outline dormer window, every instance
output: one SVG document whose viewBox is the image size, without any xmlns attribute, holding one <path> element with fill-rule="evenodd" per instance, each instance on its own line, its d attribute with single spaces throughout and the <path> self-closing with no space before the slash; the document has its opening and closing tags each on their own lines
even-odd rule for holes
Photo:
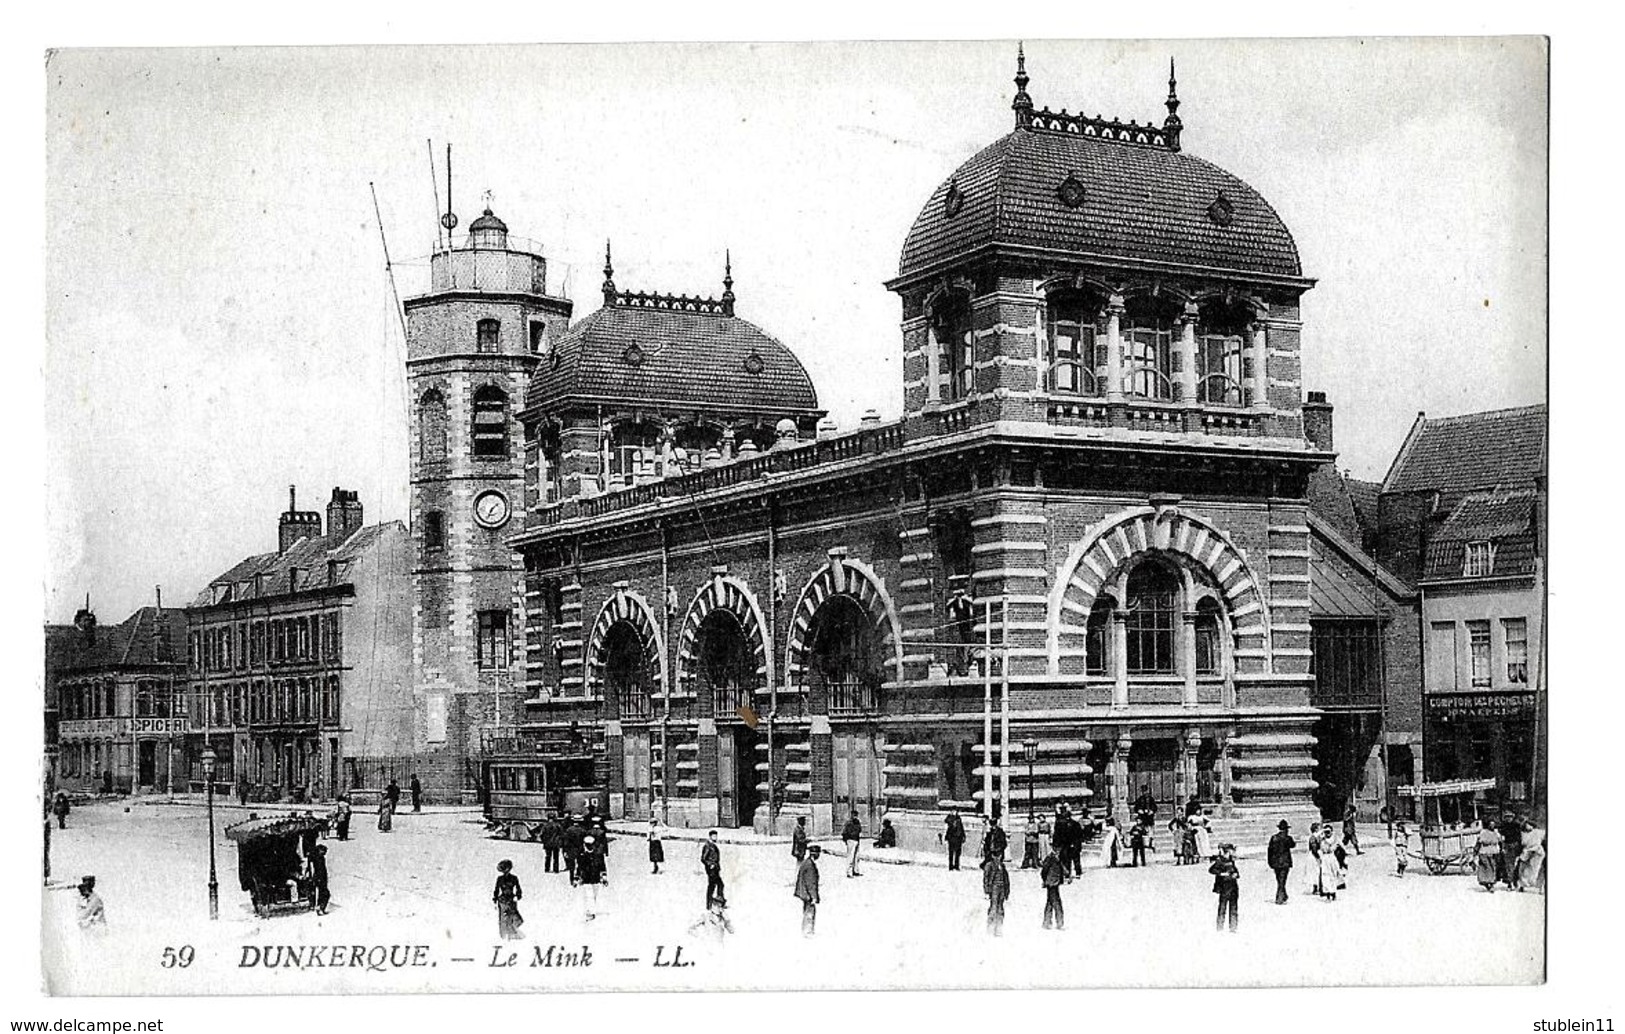
<svg viewBox="0 0 1625 1034">
<path fill-rule="evenodd" d="M 1464 554 L 1462 573 L 1464 577 L 1479 577 L 1491 575 L 1494 571 L 1495 550 L 1493 542 L 1486 541 L 1467 542 Z"/>
<path fill-rule="evenodd" d="M 477 353 L 498 353 L 500 349 L 500 322 L 495 319 L 480 319 L 477 324 Z"/>
</svg>

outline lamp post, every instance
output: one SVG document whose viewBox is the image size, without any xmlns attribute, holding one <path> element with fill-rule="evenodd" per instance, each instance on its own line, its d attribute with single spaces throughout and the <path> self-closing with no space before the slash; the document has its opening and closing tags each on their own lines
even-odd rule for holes
<svg viewBox="0 0 1625 1034">
<path fill-rule="evenodd" d="M 209 834 L 209 876 L 208 887 L 210 920 L 218 920 L 218 886 L 216 862 L 213 802 L 214 798 L 213 781 L 216 759 L 216 755 L 211 745 L 206 743 L 201 757 L 205 779 Z"/>
<path fill-rule="evenodd" d="M 1034 768 L 1038 743 L 1036 739 L 1028 736 L 1022 743 L 1028 764 L 1029 788 L 1029 811 L 1028 820 L 1029 824 L 1033 823 L 1035 818 L 1035 801 Z"/>
</svg>

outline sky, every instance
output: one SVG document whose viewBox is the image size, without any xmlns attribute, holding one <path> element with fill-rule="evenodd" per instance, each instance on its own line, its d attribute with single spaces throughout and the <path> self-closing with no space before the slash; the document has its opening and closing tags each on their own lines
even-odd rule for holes
<svg viewBox="0 0 1625 1034">
<path fill-rule="evenodd" d="M 402 297 L 424 289 L 436 215 L 430 139 L 444 205 L 444 145 L 453 144 L 453 206 L 467 227 L 485 196 L 515 234 L 542 241 L 555 291 L 562 285 L 583 317 L 596 308 L 605 239 L 611 239 L 621 288 L 720 294 L 724 249 L 731 251 L 739 313 L 795 349 L 842 427 L 872 408 L 889 417 L 901 413 L 899 303 L 883 286 L 924 199 L 966 159 L 1012 127 L 1014 41 L 972 42 L 57 50 L 45 65 L 45 620 L 68 621 L 88 592 L 103 621 L 118 621 L 162 587 L 164 603 L 182 604 L 243 555 L 275 549 L 275 520 L 296 483 L 302 508 L 320 509 L 335 485 L 360 491 L 369 521 L 407 516 L 403 353 L 384 240 Z M 1170 55 L 1177 58 L 1185 150 L 1231 171 L 1263 193 L 1295 235 L 1305 273 L 1319 282 L 1303 299 L 1304 390 L 1325 390 L 1335 406 L 1340 468 L 1380 480 L 1419 411 L 1442 416 L 1546 399 L 1546 49 L 1538 38 L 1506 38 L 1099 42 L 1028 41 L 1029 90 L 1038 106 L 1160 121 Z"/>
</svg>

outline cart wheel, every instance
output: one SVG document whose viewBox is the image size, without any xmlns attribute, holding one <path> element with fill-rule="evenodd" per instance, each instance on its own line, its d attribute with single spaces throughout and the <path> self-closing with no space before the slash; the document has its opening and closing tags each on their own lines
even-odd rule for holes
<svg viewBox="0 0 1625 1034">
<path fill-rule="evenodd" d="M 1447 868 L 1447 863 L 1442 859 L 1431 857 L 1425 859 L 1427 867 L 1430 873 L 1436 875 L 1443 874 Z"/>
</svg>

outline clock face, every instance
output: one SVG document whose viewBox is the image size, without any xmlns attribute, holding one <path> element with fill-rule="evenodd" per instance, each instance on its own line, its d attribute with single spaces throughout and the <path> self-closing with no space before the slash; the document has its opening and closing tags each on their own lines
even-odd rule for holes
<svg viewBox="0 0 1625 1034">
<path fill-rule="evenodd" d="M 482 525 L 489 528 L 495 528 L 505 524 L 511 514 L 508 500 L 502 493 L 495 491 L 488 491 L 477 497 L 474 506 L 476 520 Z"/>
</svg>

